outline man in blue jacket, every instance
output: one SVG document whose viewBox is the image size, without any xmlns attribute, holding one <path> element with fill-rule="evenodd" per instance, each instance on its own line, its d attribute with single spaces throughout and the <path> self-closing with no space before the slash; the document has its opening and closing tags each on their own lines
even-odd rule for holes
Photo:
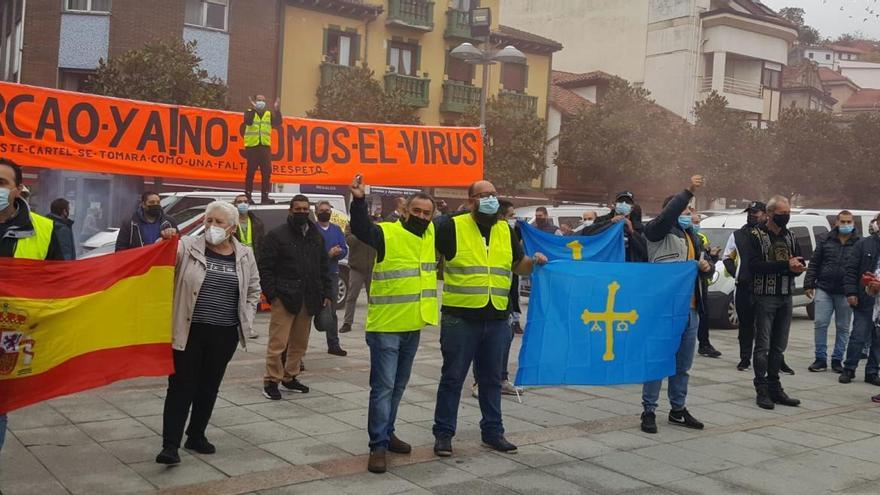
<svg viewBox="0 0 880 495">
<path fill-rule="evenodd" d="M 330 222 L 332 214 L 332 205 L 327 201 L 320 201 L 315 208 L 319 232 L 324 240 L 325 247 L 328 251 L 329 261 L 329 271 L 333 296 L 331 300 L 331 305 L 323 310 L 323 314 L 318 316 L 322 323 L 322 329 L 326 335 L 329 355 L 346 356 L 347 352 L 341 348 L 338 333 L 338 321 L 336 313 L 336 302 L 338 298 L 339 276 L 339 261 L 349 255 L 344 233 L 340 227 Z"/>
<path fill-rule="evenodd" d="M 855 377 L 855 373 L 862 356 L 862 352 L 866 345 L 870 347 L 865 372 L 865 382 L 875 385 L 880 385 L 878 374 L 880 355 L 880 334 L 874 322 L 873 313 L 875 297 L 866 292 L 861 276 L 866 273 L 874 273 L 878 267 L 878 256 L 880 256 L 880 235 L 873 233 L 869 236 L 863 238 L 854 245 L 850 254 L 845 261 L 844 288 L 848 303 L 853 309 L 853 325 L 843 365 L 844 369 L 839 378 L 839 383 L 850 383 Z"/>
</svg>

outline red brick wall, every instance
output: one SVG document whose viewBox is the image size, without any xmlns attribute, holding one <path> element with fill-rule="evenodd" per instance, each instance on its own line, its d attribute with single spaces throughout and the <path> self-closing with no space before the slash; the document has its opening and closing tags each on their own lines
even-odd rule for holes
<svg viewBox="0 0 880 495">
<path fill-rule="evenodd" d="M 141 49 L 143 45 L 156 40 L 166 40 L 181 39 L 184 25 L 184 2 L 180 0 L 113 0 L 110 27 L 110 44 L 109 55 L 112 57 L 133 49 Z M 56 0 L 43 0 L 58 4 Z"/>
<path fill-rule="evenodd" d="M 264 94 L 271 103 L 279 93 L 277 86 L 278 62 L 278 51 L 280 25 L 279 0 L 230 0 L 229 27 L 230 36 L 228 78 L 230 110 L 243 110 L 248 104 L 248 95 Z"/>
<path fill-rule="evenodd" d="M 21 83 L 49 87 L 57 87 L 58 75 L 58 59 L 60 36 L 61 2 L 57 0 L 28 0 L 25 16 L 23 47 L 21 66 Z"/>
</svg>

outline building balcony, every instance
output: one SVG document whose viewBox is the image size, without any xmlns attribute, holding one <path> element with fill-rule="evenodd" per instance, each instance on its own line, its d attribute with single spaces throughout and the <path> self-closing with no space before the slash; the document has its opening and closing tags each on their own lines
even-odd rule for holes
<svg viewBox="0 0 880 495">
<path fill-rule="evenodd" d="M 524 111 L 531 113 L 537 114 L 538 97 L 516 92 L 502 90 L 499 95 L 500 100 L 506 103 L 519 108 Z"/>
<path fill-rule="evenodd" d="M 442 112 L 459 113 L 465 113 L 473 106 L 480 103 L 481 88 L 463 83 L 452 81 L 448 81 L 443 83 L 443 97 L 440 109 Z"/>
<path fill-rule="evenodd" d="M 713 78 L 709 77 L 702 77 L 699 83 L 699 92 L 702 94 L 709 93 L 714 89 L 727 99 L 729 108 L 744 111 L 761 114 L 764 110 L 763 87 L 760 83 L 738 79 L 731 77 L 725 77 L 722 85 L 713 85 Z"/>
<path fill-rule="evenodd" d="M 320 64 L 321 85 L 327 85 L 339 74 L 347 73 L 353 69 L 353 67 L 340 65 L 327 62 Z"/>
<path fill-rule="evenodd" d="M 386 25 L 398 26 L 423 31 L 432 31 L 434 27 L 434 23 L 433 14 L 435 2 L 428 0 L 389 0 L 388 5 L 388 12 Z"/>
<path fill-rule="evenodd" d="M 445 38 L 450 39 L 471 40 L 475 39 L 471 34 L 470 18 L 471 12 L 467 11 L 450 8 L 446 13 L 447 22 L 444 34 Z"/>
<path fill-rule="evenodd" d="M 427 107 L 429 103 L 429 97 L 430 79 L 411 76 L 407 76 L 395 73 L 387 73 L 384 77 L 386 92 L 401 91 L 407 104 L 416 107 Z"/>
</svg>

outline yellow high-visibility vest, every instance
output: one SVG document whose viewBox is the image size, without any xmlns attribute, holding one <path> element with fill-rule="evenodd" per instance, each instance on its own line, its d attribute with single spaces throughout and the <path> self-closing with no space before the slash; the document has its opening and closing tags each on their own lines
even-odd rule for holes
<svg viewBox="0 0 880 495">
<path fill-rule="evenodd" d="M 502 311 L 507 309 L 512 277 L 512 267 L 513 257 L 510 228 L 506 222 L 498 221 L 491 229 L 488 249 L 476 223 L 470 214 L 454 217 L 456 241 L 456 253 L 454 258 L 445 262 L 444 273 L 443 306 L 481 309 L 491 302 L 495 309 Z"/>
<path fill-rule="evenodd" d="M 32 212 L 31 211 L 30 217 L 35 233 L 32 237 L 19 238 L 16 243 L 14 257 L 22 259 L 45 260 L 48 253 L 54 228 L 54 222 L 47 218 Z"/>
<path fill-rule="evenodd" d="M 267 110 L 261 115 L 255 111 L 253 123 L 245 127 L 245 133 L 244 137 L 245 147 L 254 147 L 260 145 L 267 146 L 271 146 L 272 130 L 271 119 L 272 121 L 272 115 L 271 111 Z"/>
</svg>

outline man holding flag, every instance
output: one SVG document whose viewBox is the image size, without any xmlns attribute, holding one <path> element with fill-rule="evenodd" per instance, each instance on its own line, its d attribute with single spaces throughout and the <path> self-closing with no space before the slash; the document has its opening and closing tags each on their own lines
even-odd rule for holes
<svg viewBox="0 0 880 495">
<path fill-rule="evenodd" d="M 687 189 L 666 199 L 661 214 L 645 225 L 645 236 L 648 242 L 649 261 L 653 263 L 685 262 L 699 260 L 700 274 L 697 278 L 690 303 L 689 319 L 676 354 L 676 373 L 668 378 L 668 393 L 671 405 L 668 423 L 694 429 L 703 429 L 704 425 L 690 414 L 685 406 L 689 376 L 688 372 L 693 363 L 700 318 L 705 313 L 706 287 L 699 278 L 710 278 L 715 267 L 699 255 L 703 252 L 702 242 L 692 229 L 692 213 L 689 204 L 697 190 L 704 185 L 703 176 L 694 175 Z M 658 433 L 655 414 L 662 384 L 662 379 L 644 383 L 642 398 L 644 411 L 641 417 L 641 430 L 647 433 Z"/>
<path fill-rule="evenodd" d="M 480 426 L 484 445 L 501 452 L 515 453 L 518 447 L 505 440 L 501 414 L 501 381 L 503 356 L 511 338 L 508 301 L 513 271 L 521 275 L 531 274 L 533 263 L 544 264 L 548 258 L 536 252 L 533 259 L 525 255 L 510 226 L 499 215 L 499 203 L 494 185 L 487 181 L 477 181 L 468 190 L 470 214 L 459 215 L 439 225 L 436 234 L 436 249 L 445 259 L 441 329 L 442 375 L 438 389 L 433 430 L 435 438 L 434 453 L 442 458 L 452 456 L 452 438 L 455 434 L 462 387 L 472 361 L 478 383 L 479 402 L 482 415 Z"/>
</svg>

